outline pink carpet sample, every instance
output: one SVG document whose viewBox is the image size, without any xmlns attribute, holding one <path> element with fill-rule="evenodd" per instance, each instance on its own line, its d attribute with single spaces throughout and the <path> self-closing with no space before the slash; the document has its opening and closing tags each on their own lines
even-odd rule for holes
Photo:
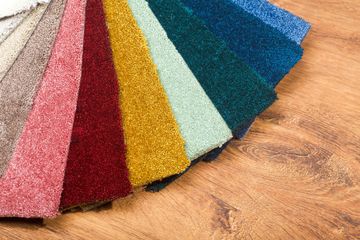
<svg viewBox="0 0 360 240">
<path fill-rule="evenodd" d="M 6 174 L 0 180 L 0 215 L 16 217 L 38 217 L 42 218 L 55 217 L 58 213 L 64 177 L 64 173 L 76 107 L 77 99 L 81 76 L 82 55 L 85 12 L 85 6 L 86 0 L 68 0 L 54 47 L 37 96 L 34 101 L 33 108 L 28 117 Z"/>
</svg>

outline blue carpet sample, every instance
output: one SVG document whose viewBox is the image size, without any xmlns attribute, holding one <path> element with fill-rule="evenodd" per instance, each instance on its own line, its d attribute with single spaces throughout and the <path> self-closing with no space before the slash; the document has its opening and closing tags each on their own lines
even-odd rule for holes
<svg viewBox="0 0 360 240">
<path fill-rule="evenodd" d="M 278 30 L 265 23 L 260 19 L 249 13 L 239 6 L 228 0 L 180 0 L 195 16 L 201 19 L 208 29 L 217 37 L 223 40 L 226 44 L 237 56 L 258 73 L 273 87 L 282 79 L 301 58 L 304 50 L 295 42 L 288 38 Z"/>
<path fill-rule="evenodd" d="M 252 14 L 260 19 L 267 24 L 275 28 L 281 32 L 290 39 L 294 41 L 300 45 L 303 40 L 310 29 L 311 25 L 307 22 L 299 17 L 294 15 L 293 14 L 270 3 L 266 0 L 229 0 L 242 8 L 246 11 Z"/>
</svg>

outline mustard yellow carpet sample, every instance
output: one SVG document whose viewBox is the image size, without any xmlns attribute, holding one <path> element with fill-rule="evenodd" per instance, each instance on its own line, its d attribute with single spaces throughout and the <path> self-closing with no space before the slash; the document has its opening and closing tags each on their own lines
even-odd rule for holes
<svg viewBox="0 0 360 240">
<path fill-rule="evenodd" d="M 134 187 L 141 186 L 184 171 L 190 163 L 186 156 L 184 141 L 181 136 L 166 95 L 158 76 L 156 67 L 152 60 L 145 38 L 137 24 L 128 5 L 127 0 L 104 0 L 104 8 L 109 32 L 115 67 L 117 73 L 120 90 L 120 100 L 127 151 L 127 165 L 129 170 L 131 183 Z"/>
</svg>

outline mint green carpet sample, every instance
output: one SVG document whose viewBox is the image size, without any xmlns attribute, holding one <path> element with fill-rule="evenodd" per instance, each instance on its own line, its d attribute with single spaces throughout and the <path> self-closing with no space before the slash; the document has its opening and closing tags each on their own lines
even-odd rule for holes
<svg viewBox="0 0 360 240">
<path fill-rule="evenodd" d="M 231 131 L 219 113 L 182 57 L 178 52 L 159 22 L 145 0 L 129 0 L 128 2 L 134 16 L 146 39 L 154 62 L 157 66 L 159 77 L 168 97 L 173 113 L 180 128 L 181 133 L 186 143 L 185 147 L 189 159 L 194 160 L 213 149 L 221 146 L 229 140 L 232 136 Z"/>
</svg>

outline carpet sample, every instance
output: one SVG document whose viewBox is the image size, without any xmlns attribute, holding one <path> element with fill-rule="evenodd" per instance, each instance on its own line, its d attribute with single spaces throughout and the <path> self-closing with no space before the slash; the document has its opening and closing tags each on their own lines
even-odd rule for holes
<svg viewBox="0 0 360 240">
<path fill-rule="evenodd" d="M 84 40 L 82 74 L 77 106 L 65 174 L 61 203 L 59 208 L 64 209 L 71 207 L 86 205 L 127 196 L 131 191 L 131 186 L 128 176 L 128 172 L 125 160 L 125 146 L 122 125 L 119 111 L 117 75 L 114 68 L 106 24 L 101 0 L 87 0 L 86 10 Z"/>
<path fill-rule="evenodd" d="M 30 10 L 36 7 L 38 4 L 49 3 L 50 0 L 2 0 L 1 2 L 0 15 L 0 19 L 7 17 L 13 16 L 20 13 Z"/>
<path fill-rule="evenodd" d="M 231 51 L 227 48 L 225 43 L 215 37 L 213 33 L 208 30 L 204 24 L 187 9 L 182 4 L 179 0 L 148 0 L 150 7 L 155 14 L 170 38 L 202 86 L 205 91 L 221 114 L 231 130 L 234 130 L 246 123 L 268 107 L 275 100 L 276 95 L 273 89 L 265 83 L 261 77 L 242 61 Z"/>
<path fill-rule="evenodd" d="M 40 87 L 18 143 L 6 174 L 0 181 L 0 186 L 2 190 L 0 194 L 0 215 L 18 217 L 38 217 L 45 218 L 57 216 L 58 212 L 63 183 L 64 173 L 76 107 L 77 97 L 80 83 L 85 7 L 86 0 L 68 0 L 66 6 L 59 31 L 56 38 L 53 50 Z"/>
<path fill-rule="evenodd" d="M 188 158 L 193 161 L 213 149 L 223 145 L 232 137 L 232 133 L 219 113 L 183 59 L 167 36 L 164 30 L 149 7 L 146 1 L 130 0 L 128 2 L 133 14 L 147 41 L 154 63 L 157 64 L 159 77 L 168 97 L 173 112 L 180 129 L 180 131 L 185 141 L 185 146 Z"/>
<path fill-rule="evenodd" d="M 6 40 L 0 44 L 0 52 L 2 53 L 0 56 L 0 82 L 6 74 L 13 64 L 19 55 L 29 39 L 43 15 L 48 5 L 41 5 L 30 13 Z"/>
<path fill-rule="evenodd" d="M 8 37 L 27 16 L 30 12 L 31 11 L 27 11 L 13 16 L 2 19 L 0 19 L 0 44 Z"/>
<path fill-rule="evenodd" d="M 64 0 L 53 0 L 49 6 L 35 30 L 23 49 L 17 59 L 0 82 L 0 153 L 0 175 L 3 175 L 12 156 L 15 147 L 29 113 L 33 104 L 33 100 L 41 82 L 45 69 L 47 65 L 59 26 L 65 5 Z"/>
<path fill-rule="evenodd" d="M 127 151 L 126 159 L 132 185 L 135 187 L 141 186 L 149 183 L 184 171 L 190 163 L 186 156 L 184 143 L 168 102 L 166 95 L 158 76 L 156 67 L 152 61 L 146 41 L 131 12 L 126 0 L 104 0 L 105 13 L 109 32 L 115 67 L 117 73 L 120 90 L 120 100 Z"/>
<path fill-rule="evenodd" d="M 237 56 L 258 73 L 269 83 L 274 86 L 283 78 L 302 57 L 303 51 L 301 47 L 296 43 L 289 39 L 276 29 L 266 24 L 261 20 L 230 1 L 228 0 L 180 0 L 195 15 L 201 19 L 209 30 L 220 39 L 224 40 L 226 44 Z"/>
<path fill-rule="evenodd" d="M 260 19 L 267 24 L 275 28 L 281 32 L 290 39 L 294 41 L 298 44 L 301 44 L 311 27 L 309 23 L 299 17 L 294 15 L 287 11 L 276 6 L 272 4 L 266 0 L 231 0 L 232 2 L 241 7 L 246 11 L 252 14 Z"/>
</svg>

